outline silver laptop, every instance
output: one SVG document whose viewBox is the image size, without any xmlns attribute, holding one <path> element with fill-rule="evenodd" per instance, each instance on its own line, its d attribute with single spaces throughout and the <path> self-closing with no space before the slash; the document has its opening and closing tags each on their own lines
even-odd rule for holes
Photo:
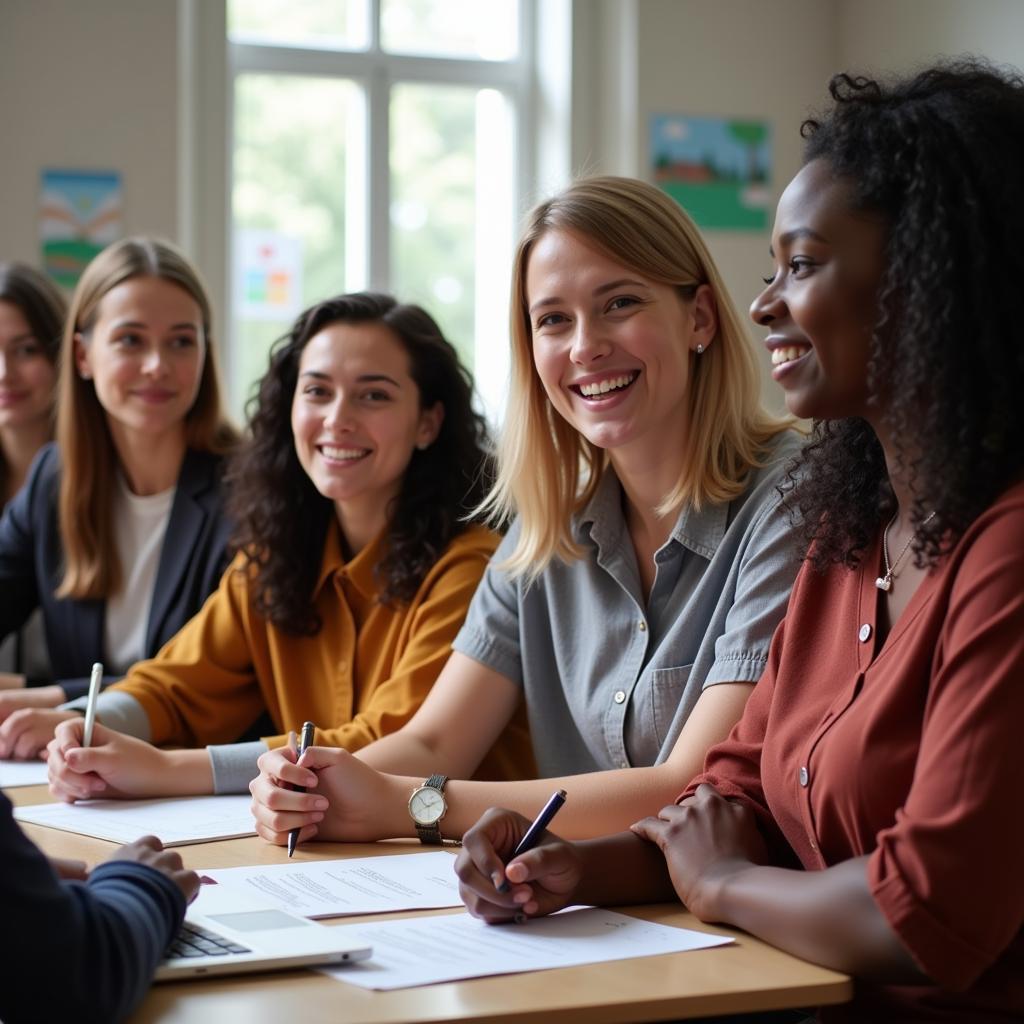
<svg viewBox="0 0 1024 1024">
<path fill-rule="evenodd" d="M 288 912 L 262 904 L 244 893 L 216 884 L 203 884 L 197 897 L 188 910 L 182 930 L 172 944 L 155 975 L 156 980 L 165 981 L 321 965 L 337 965 L 364 959 L 370 955 L 372 947 L 356 944 L 346 937 L 347 929 L 326 926 Z"/>
</svg>

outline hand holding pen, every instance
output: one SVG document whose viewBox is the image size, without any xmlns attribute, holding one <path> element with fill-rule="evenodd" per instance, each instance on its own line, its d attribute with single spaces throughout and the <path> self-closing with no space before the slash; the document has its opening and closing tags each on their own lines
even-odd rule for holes
<svg viewBox="0 0 1024 1024">
<path fill-rule="evenodd" d="M 577 846 L 544 831 L 566 798 L 560 790 L 548 802 L 533 823 L 516 812 L 498 808 L 489 809 L 463 837 L 463 849 L 457 857 L 455 870 L 459 880 L 460 896 L 471 914 L 491 923 L 525 920 L 529 917 L 552 913 L 576 901 L 574 896 L 582 878 L 582 867 Z"/>
<path fill-rule="evenodd" d="M 315 733 L 315 725 L 307 720 L 302 727 L 297 756 L 297 760 L 301 759 L 308 747 L 312 745 Z M 287 854 L 289 858 L 293 856 L 301 829 L 296 827 L 288 833 L 287 848 Z M 304 792 L 306 787 L 293 785 L 292 790 Z"/>
<path fill-rule="evenodd" d="M 516 846 L 509 861 L 514 859 L 537 845 L 555 815 L 565 802 L 566 796 L 566 790 L 559 790 L 552 795 Z M 509 891 L 509 883 L 506 877 L 497 887 L 498 892 L 505 893 Z"/>
</svg>

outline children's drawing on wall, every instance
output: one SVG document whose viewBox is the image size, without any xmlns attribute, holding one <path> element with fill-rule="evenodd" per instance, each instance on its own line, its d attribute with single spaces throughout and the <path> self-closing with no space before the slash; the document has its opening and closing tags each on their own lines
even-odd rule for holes
<svg viewBox="0 0 1024 1024">
<path fill-rule="evenodd" d="M 67 170 L 43 170 L 41 178 L 40 207 L 39 212 L 43 267 L 61 287 L 72 289 L 85 267 L 102 249 L 123 235 L 123 197 L 120 173 Z"/>
<path fill-rule="evenodd" d="M 762 230 L 768 228 L 768 214 L 771 201 L 771 125 L 763 121 L 671 115 L 653 115 L 650 122 L 650 166 L 653 180 L 686 209 L 700 227 L 709 229 Z"/>
</svg>

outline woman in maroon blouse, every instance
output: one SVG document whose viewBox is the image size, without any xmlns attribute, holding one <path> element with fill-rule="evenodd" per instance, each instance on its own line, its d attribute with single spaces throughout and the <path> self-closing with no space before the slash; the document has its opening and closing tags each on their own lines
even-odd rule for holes
<svg viewBox="0 0 1024 1024">
<path fill-rule="evenodd" d="M 857 976 L 855 1002 L 822 1013 L 828 1020 L 1018 1021 L 1024 1013 L 1024 821 L 1019 805 L 1024 772 L 1024 360 L 1019 308 L 1024 276 L 1024 195 L 1016 169 L 1024 167 L 1024 79 L 967 62 L 942 65 L 888 86 L 840 74 L 830 84 L 834 104 L 822 120 L 805 123 L 806 163 L 780 199 L 772 242 L 774 273 L 753 305 L 790 411 L 817 422 L 788 501 L 801 515 L 809 551 L 761 679 L 731 737 L 710 751 L 703 771 L 673 804 L 621 836 L 570 845 L 552 836 L 531 852 L 503 865 L 528 823 L 509 812 L 490 811 L 466 837 L 458 868 L 469 910 L 488 920 L 547 913 L 569 903 L 633 903 L 679 896 L 700 919 L 738 926 L 792 953 Z M 506 874 L 512 886 L 506 895 L 494 888 Z"/>
</svg>

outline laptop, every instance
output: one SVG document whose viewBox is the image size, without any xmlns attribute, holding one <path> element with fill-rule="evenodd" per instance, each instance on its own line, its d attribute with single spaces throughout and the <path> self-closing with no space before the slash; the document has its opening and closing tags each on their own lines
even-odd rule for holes
<svg viewBox="0 0 1024 1024">
<path fill-rule="evenodd" d="M 368 958 L 372 947 L 355 942 L 346 935 L 348 929 L 326 926 L 297 915 L 261 903 L 246 893 L 213 883 L 204 883 L 188 910 L 182 930 L 170 946 L 155 975 L 157 981 L 185 980 L 192 978 L 313 966 L 338 965 Z"/>
</svg>

